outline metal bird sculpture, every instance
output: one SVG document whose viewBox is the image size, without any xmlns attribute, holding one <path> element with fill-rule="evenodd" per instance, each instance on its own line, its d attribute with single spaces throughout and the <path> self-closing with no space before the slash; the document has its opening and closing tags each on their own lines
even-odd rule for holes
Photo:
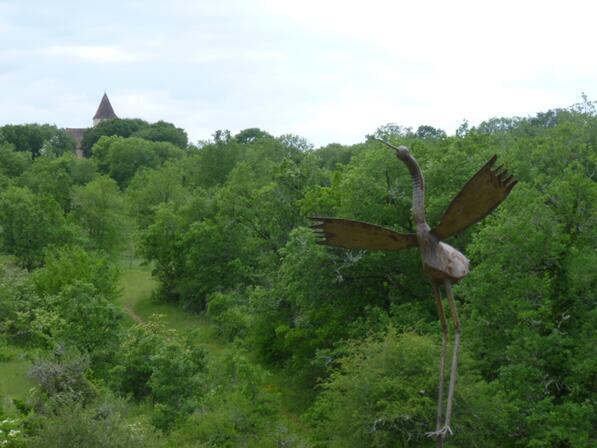
<svg viewBox="0 0 597 448">
<path fill-rule="evenodd" d="M 349 249 L 396 251 L 419 245 L 424 272 L 431 280 L 441 327 L 442 341 L 440 360 L 436 430 L 426 434 L 437 439 L 438 448 L 443 446 L 443 439 L 453 433 L 450 426 L 460 344 L 461 330 L 458 314 L 452 291 L 452 284 L 458 282 L 469 273 L 469 261 L 460 251 L 441 241 L 462 231 L 482 219 L 494 210 L 508 195 L 517 182 L 501 167 L 494 168 L 497 157 L 495 155 L 470 179 L 449 205 L 438 226 L 432 230 L 425 219 L 424 190 L 424 179 L 419 166 L 406 146 L 397 147 L 380 140 L 384 144 L 396 151 L 396 155 L 406 166 L 411 174 L 413 185 L 413 211 L 416 227 L 416 234 L 402 234 L 386 228 L 364 222 L 324 217 L 311 217 L 316 223 L 311 227 L 321 239 L 317 243 Z M 442 425 L 446 349 L 448 344 L 448 327 L 440 292 L 443 285 L 447 297 L 454 328 L 454 341 L 445 417 Z"/>
</svg>

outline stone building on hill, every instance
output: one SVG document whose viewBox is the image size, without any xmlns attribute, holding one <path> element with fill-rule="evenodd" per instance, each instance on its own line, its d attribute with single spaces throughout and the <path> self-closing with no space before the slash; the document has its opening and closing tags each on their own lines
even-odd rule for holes
<svg viewBox="0 0 597 448">
<path fill-rule="evenodd" d="M 118 118 L 114 111 L 106 93 L 104 93 L 95 115 L 93 118 L 93 126 L 98 125 L 101 121 Z M 72 137 L 76 143 L 76 153 L 78 157 L 83 157 L 81 146 L 84 134 L 88 128 L 65 128 L 66 133 Z"/>
</svg>

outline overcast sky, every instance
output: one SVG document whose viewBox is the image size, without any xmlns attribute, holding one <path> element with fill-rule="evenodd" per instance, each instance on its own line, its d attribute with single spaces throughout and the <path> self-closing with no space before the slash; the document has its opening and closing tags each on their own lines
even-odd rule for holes
<svg viewBox="0 0 597 448">
<path fill-rule="evenodd" d="M 382 124 L 392 122 L 405 126 L 432 125 L 452 134 L 465 118 L 473 125 L 495 116 L 525 116 L 556 107 L 566 107 L 581 100 L 582 91 L 592 100 L 597 99 L 596 6 L 590 1 L 502 1 L 298 0 L 195 0 L 132 1 L 0 0 L 0 123 L 50 122 L 60 127 L 88 127 L 105 89 L 118 117 L 166 120 L 186 129 L 192 141 L 209 138 L 216 129 L 229 129 L 234 133 L 249 127 L 259 127 L 275 135 L 290 133 L 304 137 L 318 146 L 334 142 L 357 143 Z"/>
</svg>

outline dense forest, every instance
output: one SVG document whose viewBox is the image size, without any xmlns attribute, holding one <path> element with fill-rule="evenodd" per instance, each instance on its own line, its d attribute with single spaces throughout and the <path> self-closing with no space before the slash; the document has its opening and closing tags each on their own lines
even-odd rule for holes
<svg viewBox="0 0 597 448">
<path fill-rule="evenodd" d="M 308 216 L 330 216 L 364 220 L 405 232 L 413 232 L 410 174 L 389 149 L 371 137 L 409 146 L 426 176 L 428 219 L 433 225 L 465 182 L 495 153 L 520 183 L 490 217 L 448 242 L 471 258 L 471 274 L 454 288 L 463 326 L 463 343 L 449 447 L 593 447 L 596 442 L 597 338 L 597 111 L 587 99 L 573 107 L 548 111 L 528 118 L 493 118 L 474 127 L 464 122 L 453 136 L 427 125 L 412 129 L 388 123 L 352 146 L 333 144 L 318 148 L 296 135 L 273 136 L 257 127 L 239 132 L 217 131 L 210 140 L 189 145 L 186 133 L 170 123 L 120 119 L 105 121 L 87 131 L 83 141 L 84 158 L 74 157 L 75 143 L 64 131 L 49 125 L 5 125 L 0 128 L 0 377 L 20 365 L 20 393 L 5 381 L 0 392 L 0 447 L 421 447 L 435 444 L 424 433 L 434 428 L 440 331 L 430 283 L 423 277 L 418 249 L 395 252 L 351 251 L 317 245 Z M 159 313 L 149 317 L 121 300 L 132 287 L 148 287 L 147 309 L 168 310 L 194 324 L 177 326 Z M 127 272 L 152 273 L 134 285 L 122 280 Z"/>
</svg>

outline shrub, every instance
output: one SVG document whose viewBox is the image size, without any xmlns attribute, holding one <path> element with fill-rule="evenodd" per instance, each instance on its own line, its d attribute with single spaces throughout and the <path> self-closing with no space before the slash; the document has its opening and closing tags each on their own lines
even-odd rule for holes
<svg viewBox="0 0 597 448">
<path fill-rule="evenodd" d="M 204 353 L 201 349 L 183 340 L 174 330 L 168 330 L 155 319 L 149 322 L 133 326 L 124 334 L 115 367 L 111 371 L 112 382 L 115 388 L 125 395 L 130 395 L 138 400 L 148 398 L 155 406 L 154 424 L 161 429 L 168 429 L 179 419 L 191 412 L 197 399 L 202 394 L 202 374 L 205 367 Z"/>
<path fill-rule="evenodd" d="M 391 326 L 385 334 L 362 341 L 347 344 L 345 355 L 339 362 L 339 366 L 322 386 L 323 390 L 309 414 L 322 446 L 337 447 L 418 447 L 429 446 L 429 440 L 424 433 L 434 428 L 436 407 L 437 367 L 439 344 L 430 337 L 409 333 L 398 334 Z M 468 368 L 465 355 L 459 370 L 455 401 L 456 416 L 451 425 L 455 433 L 454 442 L 456 446 L 479 447 L 501 446 L 497 441 L 506 434 L 504 427 L 503 406 L 498 396 L 493 396 L 488 386 L 477 378 L 474 372 Z"/>
<path fill-rule="evenodd" d="M 221 293 L 217 292 L 208 296 L 207 305 L 207 314 L 217 326 L 218 334 L 224 339 L 228 341 L 232 341 L 237 338 L 244 338 L 250 323 L 250 317 L 248 308 L 242 305 L 240 298 L 233 293 Z"/>
<path fill-rule="evenodd" d="M 36 415 L 31 418 L 32 435 L 27 441 L 27 446 L 33 448 L 55 448 L 74 447 L 97 448 L 150 448 L 163 446 L 158 435 L 144 422 L 127 419 L 122 409 L 110 402 L 98 402 L 86 407 L 76 401 L 63 400 L 62 402 L 56 403 L 52 414 Z"/>
</svg>

